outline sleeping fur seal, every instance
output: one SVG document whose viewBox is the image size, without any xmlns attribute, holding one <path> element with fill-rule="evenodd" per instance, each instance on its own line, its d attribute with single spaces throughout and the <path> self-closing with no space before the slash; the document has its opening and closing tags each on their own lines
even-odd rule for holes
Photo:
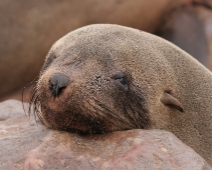
<svg viewBox="0 0 212 170">
<path fill-rule="evenodd" d="M 66 35 L 55 43 L 48 54 L 44 65 L 40 73 L 39 79 L 31 97 L 31 105 L 34 104 L 35 111 L 44 123 L 51 128 L 72 131 L 79 133 L 88 134 L 104 133 L 113 131 L 135 129 L 162 129 L 167 130 L 173 133 L 185 143 L 206 159 L 206 160 L 212 166 L 212 94 L 211 90 L 212 84 L 212 76 L 211 72 L 185 52 L 174 45 L 154 35 L 134 29 L 116 25 L 104 24 L 97 24 L 84 27 L 76 30 Z"/>
</svg>

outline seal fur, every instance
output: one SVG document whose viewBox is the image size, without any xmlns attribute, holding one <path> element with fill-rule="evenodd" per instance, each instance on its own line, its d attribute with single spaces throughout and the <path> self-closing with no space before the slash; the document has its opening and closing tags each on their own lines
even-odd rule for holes
<svg viewBox="0 0 212 170">
<path fill-rule="evenodd" d="M 48 126 L 55 129 L 69 130 L 79 133 L 93 134 L 98 133 L 103 133 L 120 130 L 137 129 L 162 129 L 167 130 L 173 133 L 186 144 L 191 147 L 212 165 L 212 113 L 212 94 L 211 90 L 212 84 L 212 73 L 188 54 L 174 45 L 154 35 L 134 29 L 116 25 L 104 24 L 97 24 L 84 27 L 76 30 L 68 34 L 55 43 L 48 54 L 44 65 L 41 71 L 39 79 L 31 98 L 31 104 L 35 104 L 35 110 L 43 122 Z"/>
</svg>

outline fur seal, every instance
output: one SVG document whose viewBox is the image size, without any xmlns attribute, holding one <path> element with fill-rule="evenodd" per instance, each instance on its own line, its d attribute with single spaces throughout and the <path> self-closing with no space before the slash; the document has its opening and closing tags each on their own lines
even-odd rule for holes
<svg viewBox="0 0 212 170">
<path fill-rule="evenodd" d="M 115 131 L 134 129 L 161 129 L 169 131 L 173 133 L 186 144 L 191 147 L 212 165 L 212 89 L 212 75 L 210 71 L 188 54 L 176 46 L 161 38 L 135 29 L 122 26 L 106 24 L 97 24 L 83 27 L 72 32 L 63 37 L 54 44 L 48 54 L 40 74 L 39 79 L 31 97 L 30 103 L 35 109 L 36 113 L 46 125 L 54 129 L 64 130 L 87 134 L 105 133 Z"/>
</svg>

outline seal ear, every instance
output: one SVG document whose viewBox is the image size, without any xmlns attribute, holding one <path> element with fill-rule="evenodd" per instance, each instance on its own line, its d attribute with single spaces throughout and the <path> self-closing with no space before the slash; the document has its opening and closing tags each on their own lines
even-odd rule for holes
<svg viewBox="0 0 212 170">
<path fill-rule="evenodd" d="M 177 99 L 167 92 L 164 92 L 161 97 L 160 100 L 164 105 L 176 108 L 178 110 L 181 112 L 185 111 L 184 110 L 182 104 L 177 100 L 179 99 Z"/>
</svg>

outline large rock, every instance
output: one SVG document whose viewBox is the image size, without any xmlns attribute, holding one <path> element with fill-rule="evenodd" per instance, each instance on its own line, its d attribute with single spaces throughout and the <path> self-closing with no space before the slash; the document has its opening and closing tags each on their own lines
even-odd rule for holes
<svg viewBox="0 0 212 170">
<path fill-rule="evenodd" d="M 26 154 L 31 150 L 37 147 L 41 144 L 44 137 L 45 137 L 49 130 L 35 122 L 35 119 L 29 120 L 25 114 L 23 110 L 21 102 L 13 100 L 11 100 L 1 103 L 0 104 L 0 169 L 3 170 L 7 169 L 8 170 L 17 170 L 22 169 L 24 162 Z M 27 105 L 24 103 L 24 105 L 27 110 Z"/>
<path fill-rule="evenodd" d="M 27 119 L 22 109 L 21 103 L 17 101 L 7 101 L 0 104 L 0 169 L 13 170 L 19 170 L 23 169 L 28 170 L 38 170 L 49 169 L 54 170 L 58 169 L 69 170 L 90 170 L 88 169 L 97 170 L 105 170 L 126 169 L 130 170 L 139 169 L 152 170 L 156 169 L 171 170 L 211 170 L 212 168 L 196 153 L 190 148 L 184 144 L 172 134 L 168 132 L 159 130 L 136 130 L 117 132 L 102 135 L 88 136 L 81 136 L 64 132 L 51 130 L 47 129 L 39 123 L 36 124 L 33 118 L 32 122 Z"/>
<path fill-rule="evenodd" d="M 149 131 L 141 130 L 133 130 L 129 131 L 115 132 L 110 134 L 88 137 L 83 137 L 60 132 L 52 132 L 40 146 L 30 152 L 25 163 L 25 169 L 34 169 L 38 170 L 47 169 L 55 170 L 53 169 L 74 170 L 78 169 L 81 170 L 99 170 L 99 169 L 103 170 L 112 169 L 116 170 L 120 169 L 131 170 L 137 169 L 148 170 L 160 169 L 167 170 L 184 170 L 211 169 L 203 159 L 190 148 L 184 144 L 172 134 L 166 131 L 154 130 Z"/>
</svg>

